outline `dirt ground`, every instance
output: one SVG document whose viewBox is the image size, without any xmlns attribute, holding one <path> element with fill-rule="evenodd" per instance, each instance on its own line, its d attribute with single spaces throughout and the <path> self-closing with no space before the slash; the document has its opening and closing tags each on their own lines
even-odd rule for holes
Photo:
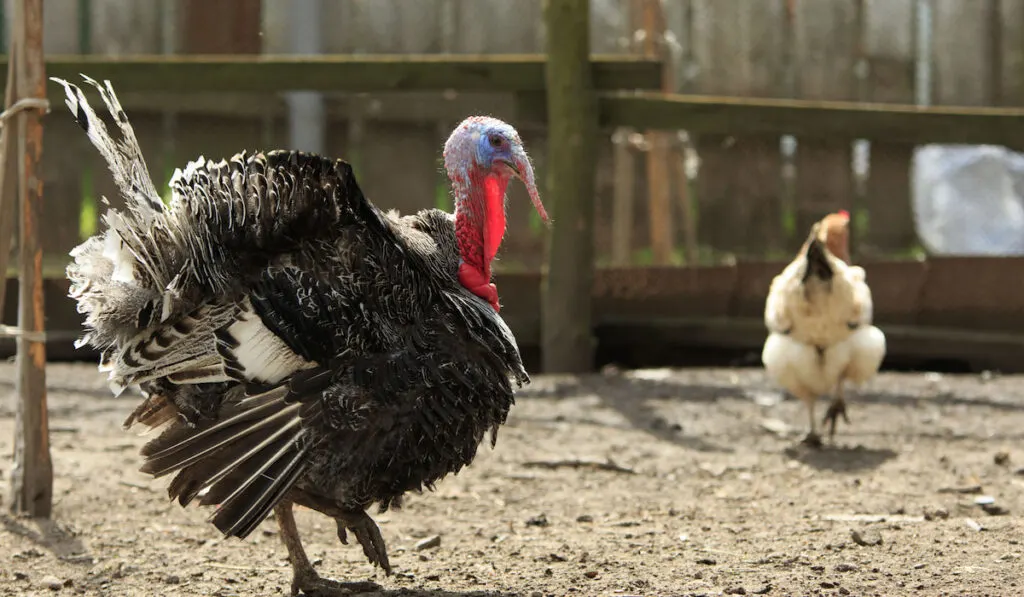
<svg viewBox="0 0 1024 597">
<path fill-rule="evenodd" d="M 800 404 L 774 390 L 758 369 L 643 370 L 578 377 L 539 377 L 521 395 L 494 451 L 482 446 L 475 464 L 428 494 L 411 496 L 404 510 L 377 516 L 397 573 L 387 578 L 366 563 L 358 548 L 338 543 L 332 521 L 305 509 L 297 514 L 307 549 L 324 575 L 351 580 L 377 580 L 391 595 L 1021 595 L 1024 591 L 1024 377 L 884 374 L 850 398 L 850 426 L 840 427 L 836 445 L 817 452 L 797 446 L 806 418 Z M 197 508 L 183 509 L 167 501 L 163 483 L 139 474 L 137 451 L 146 438 L 123 432 L 119 425 L 134 404 L 132 396 L 113 399 L 93 365 L 55 365 L 48 368 L 55 482 L 54 522 L 46 523 L 6 515 L 13 431 L 13 366 L 0 364 L 0 461 L 3 510 L 0 531 L 0 595 L 287 595 L 290 573 L 272 519 L 244 542 L 222 539 Z M 439 535 L 437 547 L 417 549 L 417 542 Z M 560 465 L 576 459 L 591 463 L 579 469 Z"/>
</svg>

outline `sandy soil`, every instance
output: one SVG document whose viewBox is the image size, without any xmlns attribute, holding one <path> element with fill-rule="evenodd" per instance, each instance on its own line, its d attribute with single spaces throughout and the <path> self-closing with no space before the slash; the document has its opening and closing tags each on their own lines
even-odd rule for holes
<svg viewBox="0 0 1024 597">
<path fill-rule="evenodd" d="M 444 481 L 435 493 L 411 496 L 404 510 L 378 516 L 397 574 L 387 578 L 366 563 L 357 547 L 339 545 L 332 521 L 307 510 L 298 513 L 308 551 L 324 575 L 351 580 L 374 579 L 395 595 L 1019 595 L 1024 593 L 1024 443 L 1024 378 L 886 374 L 851 397 L 851 426 L 841 428 L 836 445 L 818 452 L 796 447 L 806 417 L 799 404 L 775 392 L 758 369 L 739 370 L 654 370 L 582 377 L 540 377 L 521 396 L 495 450 L 483 447 L 474 466 Z M 138 473 L 137 451 L 144 439 L 119 428 L 134 399 L 112 399 L 92 366 L 56 364 L 49 369 L 52 443 L 56 480 L 53 522 L 14 518 L 6 514 L 13 422 L 13 367 L 0 364 L 0 447 L 4 506 L 0 529 L 0 595 L 287 595 L 291 576 L 272 519 L 246 541 L 222 540 L 197 508 L 183 509 L 167 501 L 163 482 Z M 624 471 L 556 466 L 576 458 L 601 465 L 611 460 Z M 438 534 L 437 547 L 417 550 L 417 543 Z M 995 498 L 986 510 L 974 502 L 981 495 Z"/>
</svg>

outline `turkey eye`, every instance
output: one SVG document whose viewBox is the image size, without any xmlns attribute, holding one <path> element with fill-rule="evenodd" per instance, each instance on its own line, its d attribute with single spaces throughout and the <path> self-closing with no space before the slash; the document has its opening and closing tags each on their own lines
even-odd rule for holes
<svg viewBox="0 0 1024 597">
<path fill-rule="evenodd" d="M 489 139 L 491 146 L 496 148 L 501 146 L 503 141 L 501 137 L 496 135 L 492 135 Z"/>
</svg>

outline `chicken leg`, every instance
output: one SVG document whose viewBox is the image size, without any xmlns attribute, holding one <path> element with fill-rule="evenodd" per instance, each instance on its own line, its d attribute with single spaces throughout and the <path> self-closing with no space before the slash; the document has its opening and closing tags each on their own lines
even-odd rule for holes
<svg viewBox="0 0 1024 597">
<path fill-rule="evenodd" d="M 846 423 L 850 424 L 846 410 L 843 387 L 843 382 L 841 379 L 837 385 L 836 394 L 824 416 L 822 423 L 823 425 L 828 424 L 830 427 L 829 435 L 830 441 L 834 441 L 834 437 L 838 418 L 841 416 Z"/>
<path fill-rule="evenodd" d="M 311 597 L 334 597 L 351 595 L 357 593 L 378 591 L 382 588 L 375 582 L 343 582 L 321 577 L 313 568 L 303 548 L 298 532 L 293 511 L 293 503 L 283 501 L 274 508 L 278 522 L 282 540 L 286 547 L 289 561 L 293 570 L 291 592 L 293 596 L 302 593 Z M 353 529 L 362 544 L 358 530 Z M 339 526 L 339 537 L 343 533 Z"/>
</svg>

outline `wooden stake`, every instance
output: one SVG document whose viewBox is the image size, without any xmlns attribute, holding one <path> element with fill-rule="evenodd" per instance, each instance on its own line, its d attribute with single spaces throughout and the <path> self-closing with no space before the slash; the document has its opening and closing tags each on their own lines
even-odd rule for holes
<svg viewBox="0 0 1024 597">
<path fill-rule="evenodd" d="M 19 296 L 17 383 L 19 399 L 15 430 L 14 465 L 11 477 L 11 511 L 35 517 L 49 518 L 52 506 L 52 466 L 49 447 L 45 370 L 44 312 L 42 262 L 42 251 L 39 239 L 42 197 L 42 181 L 40 169 L 43 137 L 41 115 L 38 110 L 28 109 L 17 113 L 20 210 L 21 214 Z M 46 98 L 43 40 L 42 0 L 23 0 L 15 3 L 13 28 L 17 98 Z"/>
<path fill-rule="evenodd" d="M 671 263 L 675 244 L 671 197 L 671 187 L 669 173 L 669 157 L 671 149 L 671 137 L 668 131 L 655 130 L 646 132 L 649 149 L 647 160 L 647 173 L 649 200 L 649 222 L 653 260 L 656 265 L 667 265 Z M 643 41 L 643 55 L 648 58 L 665 58 L 664 43 L 665 22 L 662 13 L 660 0 L 645 0 L 642 20 L 645 33 Z M 674 73 L 667 66 L 663 71 L 663 91 L 674 91 Z M 665 61 L 667 65 L 672 61 Z"/>
<path fill-rule="evenodd" d="M 591 69 L 586 67 L 589 53 L 589 0 L 547 0 L 545 7 L 548 53 L 546 73 L 549 128 L 546 196 L 550 203 L 554 226 L 548 242 L 547 271 L 542 288 L 542 361 L 545 372 L 584 372 L 592 369 L 594 343 L 591 327 L 591 300 L 594 271 L 593 204 L 596 160 L 595 141 L 597 126 L 596 97 L 593 86 Z"/>
</svg>

